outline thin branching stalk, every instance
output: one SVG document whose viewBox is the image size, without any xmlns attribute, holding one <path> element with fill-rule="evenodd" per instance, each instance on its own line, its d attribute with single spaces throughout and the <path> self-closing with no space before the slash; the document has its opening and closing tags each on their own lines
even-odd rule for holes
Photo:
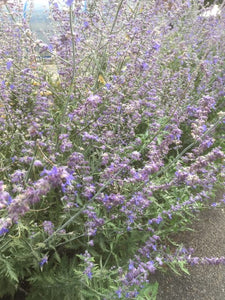
<svg viewBox="0 0 225 300">
<path fill-rule="evenodd" d="M 111 34 L 112 34 L 117 21 L 118 16 L 121 8 L 124 1 L 125 0 L 121 0 L 117 8 L 116 14 L 111 28 L 110 33 Z"/>
<path fill-rule="evenodd" d="M 74 83 L 75 79 L 76 65 L 75 54 L 76 56 L 75 45 L 75 41 L 73 29 L 73 14 L 72 5 L 70 6 L 69 15 L 70 31 L 71 35 L 72 49 L 72 70 L 71 87 L 72 90 Z"/>
</svg>

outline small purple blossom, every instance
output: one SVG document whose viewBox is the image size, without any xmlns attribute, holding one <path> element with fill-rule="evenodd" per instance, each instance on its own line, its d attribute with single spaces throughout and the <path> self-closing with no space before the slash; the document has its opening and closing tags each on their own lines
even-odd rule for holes
<svg viewBox="0 0 225 300">
<path fill-rule="evenodd" d="M 159 50 L 161 46 L 160 45 L 158 42 L 155 42 L 153 46 L 153 49 L 157 51 Z"/>
<path fill-rule="evenodd" d="M 7 70 L 10 70 L 13 64 L 13 61 L 11 60 L 7 62 L 6 67 L 7 65 Z"/>
<path fill-rule="evenodd" d="M 111 85 L 110 83 L 106 83 L 105 85 L 108 91 L 109 89 L 110 91 Z"/>
<path fill-rule="evenodd" d="M 8 233 L 9 229 L 8 231 L 8 228 L 3 227 L 1 228 L 0 229 L 0 236 L 5 234 Z"/>
<path fill-rule="evenodd" d="M 93 275 L 92 271 L 94 266 L 94 261 L 93 263 L 94 259 L 91 256 L 89 252 L 86 250 L 84 254 L 85 255 L 81 255 L 84 261 L 85 265 L 85 267 L 84 274 L 87 275 L 88 279 L 91 279 Z"/>
<path fill-rule="evenodd" d="M 91 239 L 88 243 L 89 246 L 93 247 L 94 245 L 94 241 L 92 240 Z"/>
<path fill-rule="evenodd" d="M 141 158 L 141 153 L 137 151 L 135 151 L 131 153 L 130 156 L 132 159 L 136 160 L 140 160 Z"/>
<path fill-rule="evenodd" d="M 12 198 L 8 192 L 4 190 L 4 188 L 3 181 L 0 181 L 0 210 L 10 205 L 12 202 L 13 201 Z"/>
<path fill-rule="evenodd" d="M 202 128 L 203 132 L 206 132 L 207 130 L 207 126 L 205 124 L 201 126 L 203 127 Z"/>
<path fill-rule="evenodd" d="M 122 298 L 122 289 L 120 288 L 117 290 L 116 290 L 115 294 L 116 293 L 118 298 Z"/>
<path fill-rule="evenodd" d="M 44 221 L 42 225 L 43 225 L 44 230 L 48 235 L 52 235 L 54 231 L 54 224 L 50 221 Z"/>
<path fill-rule="evenodd" d="M 34 162 L 34 166 L 37 167 L 43 167 L 43 163 L 39 160 L 35 160 Z"/>
<path fill-rule="evenodd" d="M 42 266 L 48 262 L 48 256 L 47 255 L 43 257 L 39 263 L 40 267 L 44 267 Z"/>
<path fill-rule="evenodd" d="M 66 0 L 66 2 L 65 2 L 67 6 L 69 6 L 70 7 L 73 3 L 74 0 Z"/>
</svg>

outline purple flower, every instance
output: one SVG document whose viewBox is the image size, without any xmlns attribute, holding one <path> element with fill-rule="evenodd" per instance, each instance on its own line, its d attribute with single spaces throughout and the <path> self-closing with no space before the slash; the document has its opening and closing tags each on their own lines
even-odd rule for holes
<svg viewBox="0 0 225 300">
<path fill-rule="evenodd" d="M 3 183 L 4 182 L 0 181 L 0 210 L 11 204 L 12 200 L 12 198 L 8 192 L 4 191 L 4 188 Z"/>
<path fill-rule="evenodd" d="M 118 298 L 122 298 L 122 289 L 120 287 L 115 293 L 117 294 Z"/>
<path fill-rule="evenodd" d="M 7 70 L 10 70 L 12 66 L 13 62 L 12 60 L 11 60 L 7 62 L 6 67 L 7 65 Z"/>
<path fill-rule="evenodd" d="M 88 246 L 89 244 L 92 248 L 94 246 L 94 242 L 95 241 L 91 240 L 88 242 Z"/>
<path fill-rule="evenodd" d="M 145 71 L 149 68 L 148 64 L 144 62 L 143 62 L 141 66 L 141 69 Z"/>
<path fill-rule="evenodd" d="M 48 46 L 48 50 L 51 51 L 53 50 L 53 45 L 49 44 Z"/>
<path fill-rule="evenodd" d="M 140 160 L 141 156 L 141 153 L 137 151 L 135 151 L 131 153 L 130 156 L 133 160 Z"/>
<path fill-rule="evenodd" d="M 87 229 L 87 234 L 88 236 L 92 236 L 96 235 L 97 231 L 97 229 L 103 225 L 104 225 L 105 222 L 103 218 L 98 218 L 96 212 L 94 211 L 94 207 L 90 206 L 88 206 L 86 210 L 83 211 L 84 214 L 86 214 L 89 220 L 86 222 L 85 226 Z"/>
<path fill-rule="evenodd" d="M 34 162 L 34 166 L 39 167 L 43 167 L 43 165 L 41 161 L 39 160 L 35 160 Z"/>
<path fill-rule="evenodd" d="M 48 256 L 44 256 L 40 262 L 39 263 L 40 267 L 41 267 L 48 262 Z"/>
<path fill-rule="evenodd" d="M 92 197 L 95 192 L 96 189 L 94 185 L 93 184 L 89 184 L 91 185 L 85 187 L 84 190 L 83 195 L 89 199 Z"/>
<path fill-rule="evenodd" d="M 44 221 L 42 225 L 43 225 L 44 230 L 48 235 L 52 235 L 54 231 L 54 224 L 50 221 Z"/>
<path fill-rule="evenodd" d="M 3 228 L 0 229 L 0 236 L 3 235 L 9 231 L 8 229 L 3 227 Z"/>
<path fill-rule="evenodd" d="M 87 275 L 89 279 L 91 279 L 93 275 L 92 270 L 94 266 L 93 259 L 87 250 L 86 250 L 84 254 L 83 256 L 82 254 L 83 260 L 84 258 L 85 267 L 84 274 L 86 274 Z"/>
<path fill-rule="evenodd" d="M 155 259 L 158 263 L 161 267 L 163 264 L 163 262 L 161 258 L 160 257 L 156 257 L 156 259 Z"/>
<path fill-rule="evenodd" d="M 84 21 L 84 27 L 85 29 L 89 27 L 89 23 L 86 21 Z"/>
<path fill-rule="evenodd" d="M 153 46 L 153 49 L 157 51 L 159 50 L 161 46 L 160 45 L 158 42 L 155 42 Z"/>
<path fill-rule="evenodd" d="M 135 269 L 134 268 L 134 263 L 131 259 L 130 261 L 128 269 L 131 270 Z"/>
<path fill-rule="evenodd" d="M 66 3 L 67 6 L 68 4 L 69 8 L 72 4 L 74 0 L 67 0 Z"/>
<path fill-rule="evenodd" d="M 111 85 L 110 83 L 106 83 L 106 85 L 105 85 L 108 91 L 109 89 L 110 91 Z"/>
<path fill-rule="evenodd" d="M 22 182 L 25 176 L 26 172 L 24 170 L 20 171 L 22 170 L 17 170 L 11 175 L 11 179 L 13 183 L 15 183 Z"/>
<path fill-rule="evenodd" d="M 99 95 L 91 95 L 87 98 L 86 102 L 94 107 L 97 107 L 98 104 L 102 103 L 102 99 L 101 98 Z"/>
<path fill-rule="evenodd" d="M 145 266 L 148 270 L 150 273 L 154 273 L 156 269 L 155 265 L 154 267 L 154 262 L 152 261 L 148 261 Z"/>
</svg>

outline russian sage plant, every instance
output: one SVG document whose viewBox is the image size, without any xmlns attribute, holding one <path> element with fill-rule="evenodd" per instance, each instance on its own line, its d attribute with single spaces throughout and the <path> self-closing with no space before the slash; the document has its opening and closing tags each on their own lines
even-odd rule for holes
<svg viewBox="0 0 225 300">
<path fill-rule="evenodd" d="M 204 1 L 173 1 L 173 6 L 167 1 L 118 0 L 106 1 L 49 1 L 49 12 L 51 28 L 47 43 L 39 39 L 30 29 L 29 18 L 24 16 L 22 1 L 5 0 L 0 7 L 1 28 L 0 67 L 0 229 L 0 296 L 10 296 L 20 293 L 27 299 L 155 299 L 158 284 L 152 281 L 151 276 L 156 270 L 163 271 L 168 267 L 176 272 L 181 271 L 188 272 L 187 266 L 195 264 L 217 264 L 225 262 L 224 258 L 194 257 L 193 250 L 171 244 L 170 235 L 187 229 L 192 219 L 202 207 L 208 205 L 224 182 L 224 141 L 221 133 L 224 128 L 225 64 L 225 18 L 223 6 L 218 16 L 204 17 Z M 212 207 L 222 207 L 225 199 L 215 200 Z"/>
</svg>

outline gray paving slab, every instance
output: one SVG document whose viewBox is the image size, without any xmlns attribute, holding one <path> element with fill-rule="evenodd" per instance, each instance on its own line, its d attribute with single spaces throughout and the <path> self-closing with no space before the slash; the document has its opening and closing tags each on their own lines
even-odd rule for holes
<svg viewBox="0 0 225 300">
<path fill-rule="evenodd" d="M 157 299 L 158 300 L 225 300 L 225 265 L 214 266 L 206 265 L 197 265 L 189 268 L 190 275 L 183 274 L 180 276 L 169 271 L 168 273 L 164 274 L 160 272 L 152 276 L 152 281 L 158 280 L 159 288 Z M 210 208 L 201 212 L 199 216 L 199 220 L 193 223 L 192 227 L 194 231 L 182 233 L 177 236 L 175 240 L 184 244 L 187 248 L 190 247 L 195 249 L 195 256 L 204 257 L 218 257 L 225 256 L 225 208 Z"/>
</svg>

